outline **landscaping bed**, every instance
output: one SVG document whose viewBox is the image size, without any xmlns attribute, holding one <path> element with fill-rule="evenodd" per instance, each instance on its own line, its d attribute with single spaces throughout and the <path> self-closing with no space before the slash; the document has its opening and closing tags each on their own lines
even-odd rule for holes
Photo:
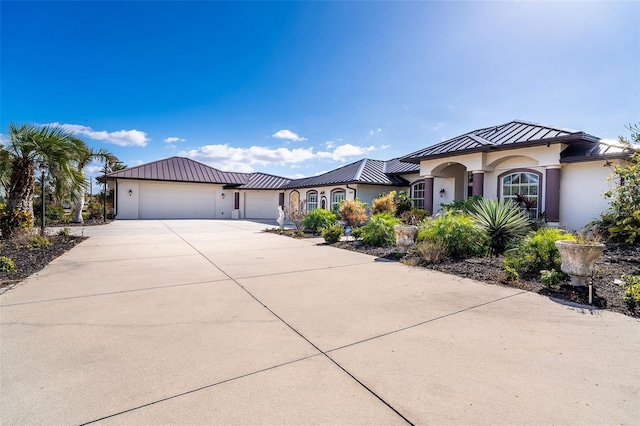
<svg viewBox="0 0 640 426">
<path fill-rule="evenodd" d="M 28 248 L 28 241 L 24 238 L 13 238 L 9 240 L 0 240 L 0 256 L 4 256 L 9 258 L 15 263 L 15 270 L 11 272 L 0 271 L 0 288 L 2 288 L 16 283 L 41 270 L 50 262 L 87 238 L 85 237 L 66 235 L 50 235 L 48 238 L 51 244 L 47 246 L 43 246 Z"/>
<path fill-rule="evenodd" d="M 540 282 L 540 275 L 522 274 L 517 282 L 508 282 L 502 269 L 503 257 L 490 257 L 459 259 L 449 259 L 433 264 L 424 264 L 416 254 L 410 253 L 404 255 L 398 252 L 395 247 L 387 248 L 366 246 L 358 242 L 350 242 L 342 241 L 331 245 L 339 248 L 356 251 L 392 261 L 400 261 L 410 266 L 422 267 L 491 284 L 507 286 L 533 292 L 556 299 L 581 304 L 588 305 L 588 289 L 574 287 L 570 285 L 568 278 L 559 285 L 547 287 Z M 607 244 L 607 247 L 596 263 L 596 272 L 593 279 L 593 306 L 624 314 L 629 316 L 640 317 L 640 311 L 637 306 L 632 310 L 622 298 L 623 289 L 613 281 L 623 275 L 640 275 L 640 246 L 613 244 Z"/>
</svg>

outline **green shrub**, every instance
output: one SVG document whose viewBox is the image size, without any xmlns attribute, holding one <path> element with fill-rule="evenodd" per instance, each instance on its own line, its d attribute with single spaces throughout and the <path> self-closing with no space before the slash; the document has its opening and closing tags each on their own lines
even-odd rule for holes
<svg viewBox="0 0 640 426">
<path fill-rule="evenodd" d="M 372 201 L 371 214 L 376 215 L 384 213 L 390 213 L 395 214 L 396 210 L 394 200 L 396 194 L 394 190 L 389 193 L 380 195 Z"/>
<path fill-rule="evenodd" d="M 467 214 L 461 213 L 456 214 L 448 212 L 425 224 L 424 228 L 418 231 L 417 240 L 419 242 L 426 241 L 434 243 L 442 243 L 447 249 L 447 254 L 452 257 L 460 258 L 474 256 L 482 256 L 486 254 L 487 237 L 484 231 L 476 224 L 471 216 Z"/>
<path fill-rule="evenodd" d="M 474 206 L 474 210 L 471 214 L 477 224 L 485 231 L 489 238 L 490 253 L 496 256 L 504 252 L 509 242 L 516 238 L 524 236 L 529 230 L 529 220 L 527 215 L 523 212 L 509 199 L 504 198 L 499 201 L 495 199 L 484 199 L 477 202 Z"/>
<path fill-rule="evenodd" d="M 520 273 L 539 273 L 543 270 L 560 270 L 561 260 L 560 255 L 555 245 L 555 241 L 560 240 L 570 240 L 575 238 L 572 235 L 555 228 L 542 228 L 538 230 L 530 232 L 526 237 L 521 240 L 512 248 L 505 252 L 505 259 L 503 265 L 503 270 L 512 269 Z"/>
<path fill-rule="evenodd" d="M 32 228 L 33 221 L 32 216 L 28 213 L 15 210 L 8 210 L 6 208 L 0 211 L 0 230 L 3 238 L 7 239 L 16 234 L 20 234 Z"/>
<path fill-rule="evenodd" d="M 395 211 L 396 216 L 399 217 L 403 214 L 412 210 L 412 200 L 405 191 L 399 191 L 394 199 Z"/>
<path fill-rule="evenodd" d="M 315 233 L 320 232 L 321 229 L 326 227 L 336 222 L 337 218 L 335 214 L 328 210 L 322 209 L 314 209 L 306 214 L 302 221 L 302 225 L 304 229 Z"/>
<path fill-rule="evenodd" d="M 541 276 L 541 281 L 545 286 L 550 287 L 561 282 L 565 275 L 561 272 L 554 269 L 549 270 L 540 270 Z"/>
<path fill-rule="evenodd" d="M 482 196 L 475 195 L 464 200 L 453 200 L 450 204 L 446 204 L 442 203 L 441 206 L 446 212 L 459 213 L 470 213 L 474 211 L 475 205 L 478 201 L 482 200 Z"/>
<path fill-rule="evenodd" d="M 380 247 L 395 245 L 395 233 L 392 226 L 398 225 L 400 222 L 392 213 L 382 213 L 382 214 L 374 215 L 367 224 L 362 227 L 360 232 L 362 240 L 365 244 Z"/>
<path fill-rule="evenodd" d="M 640 303 L 640 276 L 623 275 L 621 285 L 625 292 L 623 296 L 623 300 L 631 307 L 633 308 Z"/>
<path fill-rule="evenodd" d="M 334 222 L 321 229 L 321 234 L 325 241 L 329 243 L 335 243 L 339 241 L 344 231 L 342 227 L 338 222 Z"/>
<path fill-rule="evenodd" d="M 354 238 L 354 240 L 357 240 L 362 238 L 362 228 L 360 227 L 352 227 L 351 230 L 350 236 Z"/>
<path fill-rule="evenodd" d="M 57 234 L 57 235 L 62 236 L 69 236 L 70 234 L 70 229 L 66 227 L 61 229 L 60 229 Z"/>
<path fill-rule="evenodd" d="M 31 249 L 36 248 L 46 247 L 51 245 L 51 242 L 47 237 L 39 235 L 32 235 L 27 238 L 27 248 Z"/>
<path fill-rule="evenodd" d="M 5 272 L 11 272 L 15 270 L 15 264 L 12 259 L 9 258 L 4 256 L 0 256 L 0 271 Z"/>
<path fill-rule="evenodd" d="M 429 216 L 429 212 L 423 209 L 413 208 L 408 211 L 404 211 L 399 217 L 402 223 L 410 225 L 418 225 L 423 221 Z"/>
</svg>

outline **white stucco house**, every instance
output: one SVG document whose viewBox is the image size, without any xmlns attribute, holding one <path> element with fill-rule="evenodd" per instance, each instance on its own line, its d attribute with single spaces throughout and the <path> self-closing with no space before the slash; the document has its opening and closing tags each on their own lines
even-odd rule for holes
<svg viewBox="0 0 640 426">
<path fill-rule="evenodd" d="M 174 157 L 114 172 L 107 176 L 109 188 L 114 191 L 114 211 L 116 219 L 168 219 L 191 218 L 214 219 L 277 219 L 279 206 L 290 207 L 304 201 L 308 210 L 319 208 L 331 209 L 339 200 L 356 198 L 369 203 L 381 193 L 397 190 L 406 190 L 414 201 L 414 206 L 437 214 L 442 204 L 476 195 L 493 198 L 525 197 L 530 204 L 532 217 L 543 214 L 551 224 L 569 229 L 579 229 L 609 207 L 602 196 L 609 186 L 605 179 L 611 172 L 609 164 L 624 161 L 631 153 L 630 149 L 615 143 L 608 143 L 586 133 L 515 120 L 505 124 L 475 130 L 401 157 L 386 161 L 363 159 L 317 176 L 294 180 L 262 173 L 238 173 L 221 171 L 190 159 Z"/>
</svg>

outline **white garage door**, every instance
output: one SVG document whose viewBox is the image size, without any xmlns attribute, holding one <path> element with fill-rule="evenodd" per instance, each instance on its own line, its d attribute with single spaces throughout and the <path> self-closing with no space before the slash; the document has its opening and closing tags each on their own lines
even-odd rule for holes
<svg viewBox="0 0 640 426">
<path fill-rule="evenodd" d="M 144 219 L 189 219 L 214 218 L 214 203 L 215 187 L 211 185 L 201 184 L 161 183 L 140 183 L 139 218 Z"/>
<path fill-rule="evenodd" d="M 245 217 L 249 219 L 277 219 L 278 215 L 278 193 L 274 192 L 245 192 Z"/>
</svg>

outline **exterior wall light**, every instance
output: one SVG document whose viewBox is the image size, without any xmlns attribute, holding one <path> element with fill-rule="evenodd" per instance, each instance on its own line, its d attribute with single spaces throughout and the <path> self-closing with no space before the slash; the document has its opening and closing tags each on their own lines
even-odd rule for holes
<svg viewBox="0 0 640 426">
<path fill-rule="evenodd" d="M 222 199 L 225 199 L 225 193 L 222 193 L 221 195 Z"/>
<path fill-rule="evenodd" d="M 130 197 L 134 194 L 133 193 L 132 189 L 129 189 L 128 193 Z"/>
<path fill-rule="evenodd" d="M 445 194 L 445 192 L 446 192 L 444 188 L 442 188 L 439 192 L 441 198 L 443 198 Z"/>
</svg>

